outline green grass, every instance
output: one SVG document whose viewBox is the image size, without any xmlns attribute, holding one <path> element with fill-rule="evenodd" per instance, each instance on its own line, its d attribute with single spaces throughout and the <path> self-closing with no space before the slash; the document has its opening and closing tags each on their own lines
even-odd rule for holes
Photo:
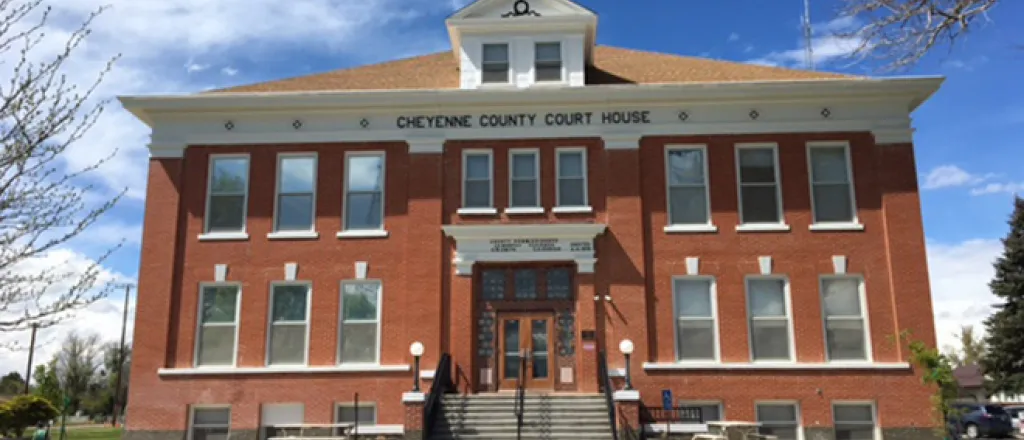
<svg viewBox="0 0 1024 440">
<path fill-rule="evenodd" d="M 122 435 L 122 428 L 98 427 L 93 425 L 89 426 L 68 426 L 66 430 L 65 440 L 119 440 Z M 51 429 L 50 436 L 50 440 L 59 440 L 60 432 L 59 424 Z M 31 439 L 34 429 L 29 428 L 24 435 L 24 439 Z"/>
</svg>

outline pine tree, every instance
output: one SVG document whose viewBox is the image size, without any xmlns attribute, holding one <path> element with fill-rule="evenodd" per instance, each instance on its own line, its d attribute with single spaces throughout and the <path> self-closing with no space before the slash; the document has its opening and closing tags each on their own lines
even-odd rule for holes
<svg viewBox="0 0 1024 440">
<path fill-rule="evenodd" d="M 996 306 L 996 312 L 986 320 L 987 335 L 986 342 L 988 349 L 982 360 L 982 367 L 989 380 L 988 385 L 990 392 L 1024 393 L 1024 199 L 1015 196 L 1014 211 L 1009 222 L 1010 230 L 1003 242 L 1005 251 L 995 263 L 995 276 L 989 285 L 992 292 L 1000 301 Z"/>
</svg>

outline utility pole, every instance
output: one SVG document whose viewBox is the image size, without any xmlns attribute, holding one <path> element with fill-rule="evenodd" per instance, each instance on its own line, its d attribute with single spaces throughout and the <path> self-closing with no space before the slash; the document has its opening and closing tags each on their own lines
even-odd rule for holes
<svg viewBox="0 0 1024 440">
<path fill-rule="evenodd" d="M 30 386 L 34 351 L 37 331 L 38 329 L 38 324 L 34 322 L 31 326 L 31 333 L 27 367 L 25 378 L 24 394 L 29 394 L 30 390 Z"/>
<path fill-rule="evenodd" d="M 809 70 L 815 70 L 815 66 L 813 50 L 813 38 L 810 14 L 810 0 L 804 0 L 803 30 L 806 48 L 805 46 L 806 68 Z"/>
<path fill-rule="evenodd" d="M 125 348 L 126 328 L 129 305 L 129 299 L 132 285 L 125 284 L 124 304 L 123 311 L 121 334 L 120 343 L 118 350 L 117 368 L 114 395 L 114 404 L 112 422 L 112 427 L 116 427 L 122 406 L 121 389 L 126 347 Z"/>
</svg>

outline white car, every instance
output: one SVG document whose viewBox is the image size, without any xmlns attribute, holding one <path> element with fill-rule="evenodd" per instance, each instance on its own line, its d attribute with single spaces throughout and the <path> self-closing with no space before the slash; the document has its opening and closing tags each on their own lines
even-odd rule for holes
<svg viewBox="0 0 1024 440">
<path fill-rule="evenodd" d="M 1004 408 L 1010 415 L 1012 419 L 1012 424 L 1019 437 L 1024 437 L 1024 405 L 1013 405 L 1004 407 Z"/>
</svg>

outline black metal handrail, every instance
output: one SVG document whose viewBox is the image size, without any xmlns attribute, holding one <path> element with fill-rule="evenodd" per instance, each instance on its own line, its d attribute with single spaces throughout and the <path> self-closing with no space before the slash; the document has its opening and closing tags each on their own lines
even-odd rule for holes
<svg viewBox="0 0 1024 440">
<path fill-rule="evenodd" d="M 451 355 L 443 352 L 436 368 L 428 397 L 425 403 L 423 418 L 423 432 L 425 437 L 429 436 L 432 432 L 437 415 L 441 409 L 442 397 L 454 388 L 451 377 Z"/>
<path fill-rule="evenodd" d="M 514 411 L 517 421 L 517 440 L 521 439 L 525 408 L 525 385 L 527 360 L 528 352 L 522 351 L 520 354 L 520 362 L 519 373 L 517 379 L 515 402 L 514 407 Z"/>
<path fill-rule="evenodd" d="M 616 410 L 613 395 L 614 390 L 608 370 L 607 359 L 604 351 L 598 352 L 598 362 L 599 384 L 602 387 L 608 409 L 609 420 L 611 425 L 613 440 L 618 440 L 619 436 L 617 426 Z"/>
<path fill-rule="evenodd" d="M 641 421 L 648 424 L 669 423 L 698 424 L 704 423 L 702 408 L 693 406 L 681 406 L 668 409 L 660 408 L 645 408 L 641 413 Z"/>
</svg>

